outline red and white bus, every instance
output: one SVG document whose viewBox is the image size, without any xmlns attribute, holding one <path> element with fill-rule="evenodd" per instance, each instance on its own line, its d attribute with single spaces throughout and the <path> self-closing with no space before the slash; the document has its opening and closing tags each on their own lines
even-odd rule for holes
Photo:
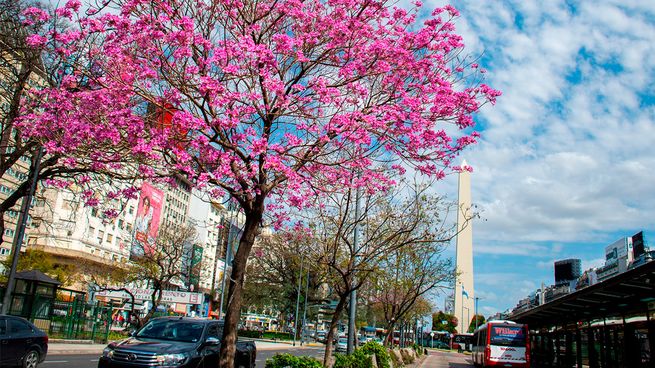
<svg viewBox="0 0 655 368">
<path fill-rule="evenodd" d="M 473 338 L 473 347 L 472 356 L 475 367 L 506 367 L 529 368 L 530 364 L 530 351 L 527 325 L 517 323 L 510 321 L 497 321 L 493 320 L 484 324 L 474 331 Z"/>
</svg>

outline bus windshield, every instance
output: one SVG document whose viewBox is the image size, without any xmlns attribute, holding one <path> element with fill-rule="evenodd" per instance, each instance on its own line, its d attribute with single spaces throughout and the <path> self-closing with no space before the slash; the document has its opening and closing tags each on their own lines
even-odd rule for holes
<svg viewBox="0 0 655 368">
<path fill-rule="evenodd" d="M 499 326 L 492 326 L 491 328 L 490 345 L 513 346 L 518 347 L 526 345 L 526 338 L 523 326 L 512 326 L 503 325 Z"/>
</svg>

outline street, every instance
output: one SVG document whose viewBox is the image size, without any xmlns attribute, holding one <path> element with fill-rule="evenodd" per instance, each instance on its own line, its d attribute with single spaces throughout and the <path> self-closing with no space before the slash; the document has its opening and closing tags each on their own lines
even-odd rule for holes
<svg viewBox="0 0 655 368">
<path fill-rule="evenodd" d="M 41 368 L 97 368 L 98 354 L 70 354 L 68 355 L 56 355 L 50 356 L 42 363 Z M 473 366 L 470 363 L 470 356 L 454 352 L 435 351 L 431 351 L 429 358 L 417 366 L 421 368 L 468 368 Z M 310 356 L 321 359 L 323 355 L 324 349 L 317 347 L 299 347 L 295 348 L 275 349 L 259 350 L 257 356 L 256 367 L 263 368 L 267 359 L 278 353 L 287 353 L 295 355 L 303 355 Z"/>
<path fill-rule="evenodd" d="M 47 357 L 45 361 L 41 364 L 40 368 L 97 368 L 98 354 L 67 354 L 65 355 L 51 355 Z M 314 357 L 320 359 L 323 357 L 324 348 L 314 347 L 299 347 L 297 348 L 291 348 L 271 350 L 261 350 L 257 351 L 256 366 L 262 368 L 265 366 L 265 360 L 278 353 L 287 353 L 295 355 L 305 355 Z"/>
<path fill-rule="evenodd" d="M 461 353 L 441 351 L 430 351 L 430 356 L 417 368 L 469 368 L 474 366 L 471 363 L 470 355 L 461 354 Z"/>
</svg>

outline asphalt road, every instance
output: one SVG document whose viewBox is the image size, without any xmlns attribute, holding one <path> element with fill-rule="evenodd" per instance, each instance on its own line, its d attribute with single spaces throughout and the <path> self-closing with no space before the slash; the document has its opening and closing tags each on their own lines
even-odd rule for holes
<svg viewBox="0 0 655 368">
<path fill-rule="evenodd" d="M 97 354 L 86 354 L 84 355 L 56 355 L 48 356 L 44 362 L 38 368 L 97 368 L 98 356 Z M 310 347 L 298 347 L 296 348 L 292 348 L 276 350 L 259 350 L 257 353 L 256 367 L 261 368 L 265 367 L 265 361 L 277 353 L 287 353 L 295 355 L 301 355 L 312 356 L 322 360 L 324 348 Z"/>
</svg>

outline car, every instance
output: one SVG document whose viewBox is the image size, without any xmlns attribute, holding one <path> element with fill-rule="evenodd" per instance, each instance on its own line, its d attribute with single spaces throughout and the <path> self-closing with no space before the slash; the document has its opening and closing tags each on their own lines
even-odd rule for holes
<svg viewBox="0 0 655 368">
<path fill-rule="evenodd" d="M 215 320 L 181 317 L 160 317 L 149 321 L 129 338 L 121 341 L 109 344 L 104 350 L 98 362 L 98 368 L 141 368 L 157 366 L 173 366 L 177 368 L 217 367 L 219 363 L 220 351 L 220 339 L 222 338 L 224 322 Z M 242 342 L 237 341 L 234 366 L 240 368 L 254 368 L 256 359 L 256 348 L 254 342 L 250 341 Z"/>
<path fill-rule="evenodd" d="M 327 334 L 325 331 L 319 331 L 316 335 L 316 340 L 319 342 L 325 343 L 326 342 L 326 338 Z"/>
<path fill-rule="evenodd" d="M 448 343 L 443 341 L 437 340 L 436 340 L 431 343 L 432 347 L 439 349 L 451 350 L 450 349 L 450 347 Z"/>
<path fill-rule="evenodd" d="M 340 337 L 337 342 L 335 348 L 336 351 L 339 352 L 346 352 L 347 350 L 348 341 L 347 338 L 341 337 Z"/>
<path fill-rule="evenodd" d="M 40 363 L 44 361 L 46 357 L 48 349 L 48 335 L 30 322 L 21 317 L 5 315 L 0 315 L 0 367 L 14 367 L 35 368 Z"/>
</svg>

